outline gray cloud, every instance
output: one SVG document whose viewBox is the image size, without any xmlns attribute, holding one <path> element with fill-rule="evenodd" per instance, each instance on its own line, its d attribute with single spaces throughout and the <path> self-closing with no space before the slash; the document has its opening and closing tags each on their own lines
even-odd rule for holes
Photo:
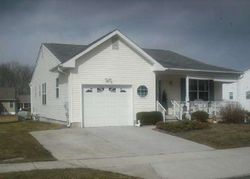
<svg viewBox="0 0 250 179">
<path fill-rule="evenodd" d="M 131 1 L 114 0 L 103 1 L 99 0 L 85 1 L 47 0 L 43 1 L 23 0 L 18 1 L 10 0 L 0 0 L 0 61 L 8 61 L 15 60 L 25 63 L 34 64 L 40 44 L 43 42 L 51 42 L 85 44 L 89 43 L 105 33 L 114 29 L 118 28 L 138 44 L 143 47 L 154 48 L 169 49 L 190 57 L 209 63 L 222 66 L 243 70 L 250 68 L 250 25 L 249 21 L 250 17 L 250 1 L 246 0 L 240 0 L 236 1 L 232 0 L 204 1 L 198 0 L 160 1 L 143 0 Z"/>
</svg>

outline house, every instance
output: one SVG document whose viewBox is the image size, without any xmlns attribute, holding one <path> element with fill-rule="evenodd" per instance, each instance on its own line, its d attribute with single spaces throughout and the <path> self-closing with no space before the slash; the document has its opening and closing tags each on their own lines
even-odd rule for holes
<svg viewBox="0 0 250 179">
<path fill-rule="evenodd" d="M 223 84 L 223 99 L 227 101 L 237 101 L 241 104 L 244 109 L 250 111 L 250 69 L 246 71 L 245 71 L 241 78 L 234 83 L 227 84 Z"/>
<path fill-rule="evenodd" d="M 114 30 L 98 39 L 87 45 L 58 44 L 50 43 L 43 43 L 40 48 L 33 76 L 30 84 L 31 88 L 31 110 L 33 115 L 42 119 L 51 119 L 71 125 L 86 127 L 134 125 L 136 118 L 136 113 L 143 111 L 153 111 L 157 110 L 162 112 L 165 120 L 165 114 L 182 119 L 183 108 L 191 112 L 200 108 L 208 110 L 211 113 L 216 113 L 217 108 L 222 100 L 222 84 L 226 82 L 236 82 L 242 72 L 234 70 L 206 64 L 189 58 L 167 50 L 151 49 L 141 48 L 118 30 Z"/>
<path fill-rule="evenodd" d="M 17 96 L 18 101 L 17 105 L 18 109 L 30 109 L 30 95 L 18 95 L 18 98 Z"/>
<path fill-rule="evenodd" d="M 16 97 L 15 88 L 0 87 L 0 115 L 15 115 L 16 113 L 16 100 L 17 102 Z"/>
</svg>

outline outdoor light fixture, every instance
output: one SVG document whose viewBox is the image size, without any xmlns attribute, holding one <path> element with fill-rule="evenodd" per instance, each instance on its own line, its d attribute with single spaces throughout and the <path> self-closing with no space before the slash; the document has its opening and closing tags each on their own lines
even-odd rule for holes
<svg viewBox="0 0 250 179">
<path fill-rule="evenodd" d="M 107 83 L 111 83 L 112 85 L 112 78 L 105 78 L 105 82 Z"/>
</svg>

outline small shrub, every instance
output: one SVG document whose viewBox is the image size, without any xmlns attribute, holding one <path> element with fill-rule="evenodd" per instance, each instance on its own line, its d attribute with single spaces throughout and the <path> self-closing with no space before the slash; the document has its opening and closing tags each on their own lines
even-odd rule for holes
<svg viewBox="0 0 250 179">
<path fill-rule="evenodd" d="M 201 122 L 193 120 L 184 120 L 180 121 L 174 122 L 169 122 L 163 123 L 165 122 L 159 122 L 156 124 L 156 128 L 170 132 L 176 133 L 178 132 L 182 132 L 194 130 L 198 130 L 202 129 L 209 128 L 210 124 L 208 123 Z"/>
<path fill-rule="evenodd" d="M 191 119 L 194 120 L 201 122 L 207 122 L 209 117 L 209 114 L 207 112 L 203 111 L 195 111 L 197 112 L 193 112 L 191 115 Z"/>
<path fill-rule="evenodd" d="M 143 125 L 154 125 L 158 122 L 163 120 L 163 117 L 161 112 L 155 111 L 151 111 L 153 112 L 139 112 L 136 114 L 136 118 L 137 122 L 139 119 L 141 123 Z"/>
<path fill-rule="evenodd" d="M 243 123 L 244 121 L 246 112 L 244 110 L 239 104 L 228 104 L 228 105 L 222 108 L 220 112 L 222 120 L 222 122 L 229 123 Z"/>
</svg>

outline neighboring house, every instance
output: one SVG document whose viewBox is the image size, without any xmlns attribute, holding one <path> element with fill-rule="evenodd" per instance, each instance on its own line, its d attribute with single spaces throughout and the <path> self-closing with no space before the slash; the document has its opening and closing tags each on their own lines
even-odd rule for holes
<svg viewBox="0 0 250 179">
<path fill-rule="evenodd" d="M 17 103 L 18 110 L 23 109 L 30 109 L 30 95 L 19 95 L 18 98 L 18 105 Z"/>
<path fill-rule="evenodd" d="M 239 102 L 246 110 L 250 111 L 250 69 L 246 71 L 245 71 L 241 78 L 236 82 L 235 83 L 227 84 L 223 84 L 223 99 L 229 101 L 234 100 Z"/>
<path fill-rule="evenodd" d="M 16 95 L 15 90 L 14 88 L 10 88 L 0 87 L 0 115 L 15 115 L 16 113 Z"/>
<path fill-rule="evenodd" d="M 31 82 L 31 108 L 32 114 L 46 119 L 52 119 L 70 124 L 76 124 L 82 127 L 134 125 L 136 118 L 136 113 L 143 111 L 153 111 L 157 110 L 169 114 L 178 119 L 182 119 L 183 106 L 192 112 L 196 110 L 200 106 L 207 109 L 209 113 L 216 113 L 217 108 L 211 108 L 222 100 L 222 84 L 226 82 L 235 82 L 241 74 L 241 72 L 203 63 L 167 50 L 149 49 L 141 48 L 118 30 L 115 30 L 87 45 L 77 45 L 65 44 L 43 43 L 40 48 L 36 65 Z"/>
</svg>

